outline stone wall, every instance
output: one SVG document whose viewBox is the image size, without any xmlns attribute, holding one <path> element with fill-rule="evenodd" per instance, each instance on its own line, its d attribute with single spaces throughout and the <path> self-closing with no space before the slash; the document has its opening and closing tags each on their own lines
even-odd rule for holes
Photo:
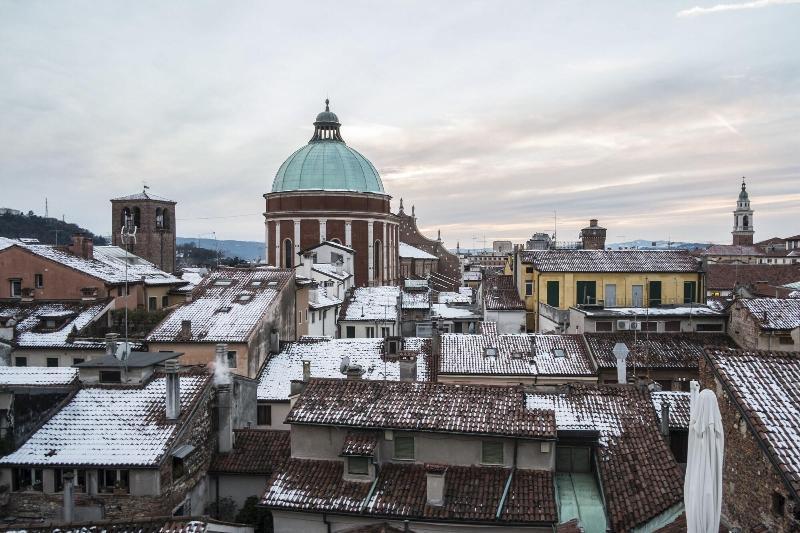
<svg viewBox="0 0 800 533">
<path fill-rule="evenodd" d="M 129 246 L 130 252 L 149 261 L 162 270 L 168 272 L 175 272 L 176 232 L 175 203 L 170 201 L 160 201 L 152 200 L 112 200 L 112 244 L 123 247 L 120 234 L 123 216 L 123 209 L 128 208 L 133 214 L 135 209 L 139 208 L 139 223 L 136 235 L 136 243 Z M 166 223 L 164 228 L 157 228 L 156 217 L 159 209 L 166 213 Z"/>
<path fill-rule="evenodd" d="M 703 388 L 709 388 L 716 391 L 725 432 L 725 448 L 723 466 L 723 494 L 722 515 L 728 525 L 748 531 L 758 526 L 766 526 L 768 531 L 797 531 L 800 527 L 800 502 L 793 501 L 782 479 L 761 447 L 737 408 L 714 375 L 705 357 L 700 359 L 700 375 Z M 782 509 L 779 505 L 783 500 Z"/>
</svg>

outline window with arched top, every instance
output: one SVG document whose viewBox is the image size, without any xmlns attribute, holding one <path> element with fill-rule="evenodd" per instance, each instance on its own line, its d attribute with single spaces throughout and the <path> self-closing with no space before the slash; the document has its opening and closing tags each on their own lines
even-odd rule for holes
<svg viewBox="0 0 800 533">
<path fill-rule="evenodd" d="M 338 238 L 334 238 L 329 240 L 331 241 L 329 242 L 341 245 L 342 244 L 340 240 Z"/>
<path fill-rule="evenodd" d="M 163 212 L 161 208 L 156 208 L 156 212 L 155 217 L 156 228 L 161 229 L 163 229 L 164 225 L 164 223 Z"/>
<path fill-rule="evenodd" d="M 376 282 L 381 282 L 383 275 L 382 269 L 383 263 L 383 255 L 382 244 L 380 240 L 375 240 L 373 248 L 373 277 Z"/>
<path fill-rule="evenodd" d="M 140 227 L 141 223 L 141 211 L 139 207 L 134 207 L 133 210 L 133 222 L 135 227 Z"/>
<path fill-rule="evenodd" d="M 125 207 L 122 211 L 121 216 L 121 226 L 124 227 L 128 221 L 132 216 L 131 210 L 129 207 Z"/>
<path fill-rule="evenodd" d="M 743 220 L 743 227 L 746 228 L 749 226 L 749 219 L 748 215 L 744 215 Z"/>
<path fill-rule="evenodd" d="M 283 268 L 292 268 L 294 265 L 294 252 L 292 243 L 291 239 L 285 239 L 283 245 Z"/>
<path fill-rule="evenodd" d="M 170 215 L 169 210 L 165 208 L 162 213 L 163 221 L 163 227 L 166 231 L 170 229 Z"/>
</svg>

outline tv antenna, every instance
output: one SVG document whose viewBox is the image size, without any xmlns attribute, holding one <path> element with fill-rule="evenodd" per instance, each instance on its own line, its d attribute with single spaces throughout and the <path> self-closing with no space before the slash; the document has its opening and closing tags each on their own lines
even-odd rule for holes
<svg viewBox="0 0 800 533">
<path fill-rule="evenodd" d="M 129 255 L 128 249 L 131 243 L 136 244 L 136 233 L 138 228 L 134 223 L 132 214 L 127 214 L 124 219 L 124 223 L 121 228 L 120 232 L 120 236 L 125 252 L 125 261 L 124 272 L 125 282 L 124 331 L 124 342 L 122 346 L 116 350 L 115 357 L 121 361 L 126 362 L 131 352 L 129 340 L 128 319 L 129 287 L 128 273 Z"/>
</svg>

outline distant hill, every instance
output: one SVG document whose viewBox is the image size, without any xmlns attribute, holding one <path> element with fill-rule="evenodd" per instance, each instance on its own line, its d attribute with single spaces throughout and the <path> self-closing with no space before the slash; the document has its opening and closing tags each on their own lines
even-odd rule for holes
<svg viewBox="0 0 800 533">
<path fill-rule="evenodd" d="M 652 241 L 641 239 L 619 243 L 606 244 L 606 248 L 617 249 L 685 249 L 689 250 L 698 249 L 704 249 L 709 247 L 710 243 L 686 242 L 671 242 L 660 240 L 656 241 Z"/>
<path fill-rule="evenodd" d="M 263 241 L 218 240 L 203 238 L 199 239 L 195 238 L 177 237 L 177 245 L 192 243 L 201 248 L 221 251 L 224 256 L 231 257 L 237 257 L 249 261 L 264 260 L 265 245 Z"/>
<path fill-rule="evenodd" d="M 0 236 L 10 238 L 34 238 L 45 244 L 68 244 L 71 240 L 71 236 L 76 233 L 83 233 L 92 237 L 94 243 L 99 245 L 108 244 L 105 238 L 95 235 L 90 231 L 75 224 L 65 222 L 55 218 L 47 218 L 38 216 L 31 213 L 25 214 L 16 214 L 11 210 L 3 209 L 0 215 Z"/>
</svg>

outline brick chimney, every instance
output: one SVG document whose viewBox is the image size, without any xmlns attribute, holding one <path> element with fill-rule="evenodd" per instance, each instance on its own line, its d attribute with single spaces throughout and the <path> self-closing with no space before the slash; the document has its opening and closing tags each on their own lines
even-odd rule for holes
<svg viewBox="0 0 800 533">
<path fill-rule="evenodd" d="M 399 358 L 399 367 L 400 381 L 417 381 L 417 357 L 414 355 L 404 355 Z"/>
<path fill-rule="evenodd" d="M 68 247 L 69 252 L 76 256 L 86 259 L 93 259 L 93 243 L 92 239 L 81 233 L 72 234 L 72 242 Z"/>
<path fill-rule="evenodd" d="M 439 507 L 444 506 L 444 496 L 445 482 L 446 466 L 438 464 L 425 464 L 426 476 L 426 501 L 428 505 Z"/>
<path fill-rule="evenodd" d="M 166 419 L 169 421 L 175 421 L 179 418 L 181 410 L 180 397 L 180 380 L 178 372 L 179 366 L 177 359 L 170 359 L 165 362 L 166 386 Z"/>
</svg>

